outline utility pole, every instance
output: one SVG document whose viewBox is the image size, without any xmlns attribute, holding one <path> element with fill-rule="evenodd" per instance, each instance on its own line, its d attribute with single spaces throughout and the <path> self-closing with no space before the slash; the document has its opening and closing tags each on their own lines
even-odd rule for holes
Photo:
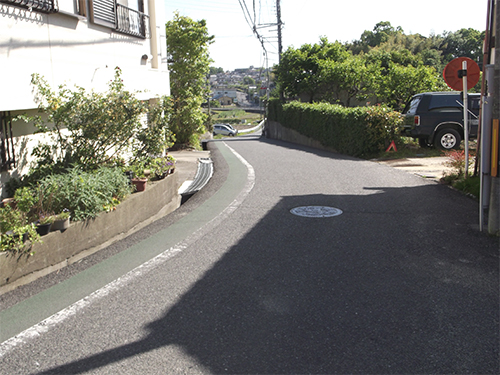
<svg viewBox="0 0 500 375">
<path fill-rule="evenodd" d="M 491 14 L 491 34 L 494 44 L 490 45 L 490 52 L 494 52 L 494 56 L 492 60 L 494 63 L 493 82 L 492 113 L 492 146 L 491 165 L 492 171 L 491 176 L 490 201 L 490 206 L 488 222 L 488 233 L 492 235 L 500 236 L 500 175 L 499 171 L 500 167 L 499 157 L 500 129 L 499 121 L 500 117 L 500 70 L 498 62 L 500 58 L 500 8 L 496 0 L 490 0 L 489 7 Z"/>
<path fill-rule="evenodd" d="M 281 15 L 280 0 L 276 0 L 277 18 L 277 22 L 278 42 L 278 51 L 279 63 L 281 63 L 282 47 L 282 26 Z"/>
<path fill-rule="evenodd" d="M 281 15 L 280 0 L 277 0 L 276 6 L 277 10 L 277 22 L 278 42 L 278 63 L 281 64 L 282 48 L 282 26 Z M 279 89 L 279 96 L 281 101 L 285 100 L 284 99 L 283 89 Z"/>
</svg>

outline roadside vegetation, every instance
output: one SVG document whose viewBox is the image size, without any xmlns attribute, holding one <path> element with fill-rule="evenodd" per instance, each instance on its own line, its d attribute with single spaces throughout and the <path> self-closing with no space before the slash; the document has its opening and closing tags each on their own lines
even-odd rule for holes
<svg viewBox="0 0 500 375">
<path fill-rule="evenodd" d="M 460 150 L 445 151 L 444 154 L 448 159 L 445 165 L 451 168 L 453 170 L 442 178 L 442 182 L 449 185 L 462 192 L 475 198 L 479 198 L 480 194 L 480 177 L 474 172 L 476 160 L 476 149 L 469 149 L 469 169 L 466 175 L 465 171 L 466 167 L 465 154 L 465 150 Z"/>
<path fill-rule="evenodd" d="M 135 190 L 130 182 L 130 177 L 145 178 L 149 172 L 150 179 L 163 178 L 174 166 L 174 159 L 164 153 L 174 143 L 175 137 L 169 130 L 168 121 L 171 105 L 170 97 L 159 98 L 156 103 L 150 104 L 137 99 L 135 93 L 127 91 L 121 77 L 121 70 L 116 68 L 114 77 L 105 93 L 88 92 L 78 87 L 71 89 L 62 85 L 56 91 L 50 88 L 43 77 L 33 74 L 32 81 L 38 96 L 40 116 L 19 116 L 16 120 L 30 122 L 45 136 L 32 151 L 34 161 L 28 173 L 20 178 L 13 178 L 6 184 L 11 201 L 0 208 L 0 251 L 29 253 L 32 244 L 40 240 L 39 227 L 66 216 L 75 221 L 94 218 L 102 212 L 112 210 Z M 141 120 L 145 117 L 149 118 L 147 124 Z"/>
</svg>

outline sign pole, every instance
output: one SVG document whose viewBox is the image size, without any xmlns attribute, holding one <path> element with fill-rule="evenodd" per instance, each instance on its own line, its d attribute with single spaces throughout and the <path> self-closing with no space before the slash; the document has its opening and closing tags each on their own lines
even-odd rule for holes
<svg viewBox="0 0 500 375">
<path fill-rule="evenodd" d="M 469 162 L 469 142 L 468 119 L 468 100 L 467 89 L 468 91 L 467 82 L 467 61 L 462 61 L 462 69 L 463 95 L 463 101 L 464 107 L 463 105 L 464 121 L 464 134 L 465 156 L 465 172 L 464 176 L 467 180 L 468 176 Z"/>
</svg>

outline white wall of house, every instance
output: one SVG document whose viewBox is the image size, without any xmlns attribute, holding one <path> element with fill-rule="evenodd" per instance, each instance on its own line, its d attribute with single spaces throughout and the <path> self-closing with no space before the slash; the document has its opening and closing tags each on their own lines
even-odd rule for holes
<svg viewBox="0 0 500 375">
<path fill-rule="evenodd" d="M 149 14 L 155 6 L 154 19 L 149 21 L 156 26 L 145 39 L 120 33 L 109 27 L 94 24 L 86 17 L 69 12 L 73 0 L 59 0 L 61 8 L 66 9 L 65 13 L 60 12 L 49 14 L 28 10 L 2 3 L 0 10 L 0 30 L 0 64 L 4 73 L 2 88 L 0 92 L 0 111 L 35 108 L 30 81 L 32 73 L 41 73 L 53 88 L 63 83 L 70 85 L 74 84 L 90 89 L 103 90 L 113 76 L 115 66 L 122 68 L 124 83 L 128 89 L 146 91 L 141 95 L 144 99 L 169 94 L 169 79 L 166 61 L 166 51 L 165 24 L 162 0 L 145 1 L 144 13 Z M 153 57 L 157 59 L 157 66 L 153 67 Z M 147 55 L 147 61 L 141 58 Z"/>
<path fill-rule="evenodd" d="M 166 52 L 165 19 L 163 0 L 59 0 L 54 2 L 58 8 L 58 12 L 46 13 L 0 2 L 0 64 L 3 74 L 0 95 L 0 112 L 9 112 L 13 115 L 24 112 L 34 112 L 37 107 L 33 87 L 30 82 L 32 73 L 40 73 L 53 89 L 64 83 L 71 88 L 75 85 L 91 90 L 102 91 L 107 89 L 109 81 L 114 77 L 114 67 L 120 67 L 125 88 L 130 91 L 140 91 L 136 97 L 145 100 L 171 94 Z M 141 12 L 148 16 L 145 30 L 139 32 L 145 37 L 117 31 L 116 23 L 99 22 L 98 16 L 94 17 L 93 9 L 103 5 L 109 9 L 118 8 L 117 3 Z M 12 130 L 17 167 L 1 173 L 0 182 L 4 183 L 12 176 L 17 176 L 26 172 L 31 148 L 39 137 L 33 134 L 34 128 L 26 124 L 14 123 Z M 128 12 L 125 21 L 127 30 L 138 31 L 137 21 L 141 19 L 138 13 Z"/>
<path fill-rule="evenodd" d="M 235 99 L 237 96 L 237 92 L 238 91 L 225 88 L 215 88 L 213 91 L 213 97 L 222 96 L 226 96 Z"/>
</svg>

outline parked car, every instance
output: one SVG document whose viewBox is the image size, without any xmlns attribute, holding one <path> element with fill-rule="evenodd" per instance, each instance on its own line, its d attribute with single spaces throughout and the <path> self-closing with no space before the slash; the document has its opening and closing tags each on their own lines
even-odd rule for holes
<svg viewBox="0 0 500 375">
<path fill-rule="evenodd" d="M 461 92 L 428 92 L 415 95 L 409 102 L 403 112 L 404 120 L 404 125 L 403 134 L 418 139 L 420 146 L 425 147 L 433 146 L 442 150 L 458 149 L 464 136 L 463 105 L 463 100 Z M 480 105 L 480 94 L 474 94 L 472 93 L 468 95 L 468 106 L 469 114 L 468 121 L 470 138 L 477 138 L 479 109 Z"/>
<path fill-rule="evenodd" d="M 213 135 L 221 134 L 222 135 L 234 136 L 237 134 L 237 130 L 232 127 L 231 125 L 227 124 L 215 124 L 214 126 Z"/>
</svg>

